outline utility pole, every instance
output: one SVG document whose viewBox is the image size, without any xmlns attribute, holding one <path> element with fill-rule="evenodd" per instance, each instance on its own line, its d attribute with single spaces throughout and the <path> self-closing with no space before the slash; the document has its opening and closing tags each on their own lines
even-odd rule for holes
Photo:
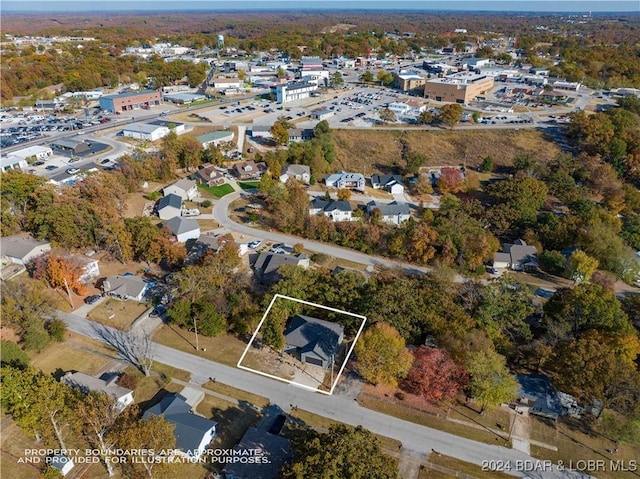
<svg viewBox="0 0 640 479">
<path fill-rule="evenodd" d="M 199 350 L 198 337 L 197 324 L 195 316 L 193 316 L 193 320 L 195 335 L 195 346 L 196 350 Z"/>
</svg>

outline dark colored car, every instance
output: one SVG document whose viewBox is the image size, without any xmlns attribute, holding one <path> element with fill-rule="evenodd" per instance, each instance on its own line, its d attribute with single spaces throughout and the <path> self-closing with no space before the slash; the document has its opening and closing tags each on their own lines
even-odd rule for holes
<svg viewBox="0 0 640 479">
<path fill-rule="evenodd" d="M 102 296 L 98 294 L 94 295 L 92 295 L 84 299 L 85 303 L 90 305 L 96 303 Z"/>
</svg>

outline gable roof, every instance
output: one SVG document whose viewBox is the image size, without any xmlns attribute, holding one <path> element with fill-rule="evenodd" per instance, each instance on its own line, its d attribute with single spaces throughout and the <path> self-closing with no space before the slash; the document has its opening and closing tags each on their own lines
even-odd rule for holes
<svg viewBox="0 0 640 479">
<path fill-rule="evenodd" d="M 333 201 L 328 204 L 324 209 L 325 212 L 339 211 L 348 212 L 352 211 L 352 208 L 349 202 L 345 200 L 336 200 L 338 201 Z"/>
<path fill-rule="evenodd" d="M 104 282 L 105 289 L 107 293 L 116 294 L 119 296 L 128 297 L 138 297 L 149 285 L 141 278 L 131 275 L 116 275 L 107 277 Z"/>
<path fill-rule="evenodd" d="M 101 392 L 109 395 L 117 399 L 132 393 L 132 390 L 118 385 L 113 381 L 108 381 L 80 372 L 73 373 L 69 371 L 60 380 L 69 386 L 78 388 L 84 393 L 95 391 Z"/>
<path fill-rule="evenodd" d="M 324 209 L 329 203 L 329 201 L 324 200 L 323 197 L 317 196 L 311 200 L 310 205 L 310 209 L 317 209 L 324 210 Z"/>
<path fill-rule="evenodd" d="M 294 164 L 289 164 L 282 167 L 282 174 L 287 174 L 292 176 L 301 175 L 305 174 L 310 175 L 310 168 L 308 165 Z"/>
<path fill-rule="evenodd" d="M 342 325 L 312 317 L 300 315 L 295 315 L 290 319 L 284 332 L 286 344 L 300 349 L 301 353 L 308 352 L 312 352 L 320 358 L 328 361 L 332 355 L 336 353 L 339 342 L 344 333 L 344 329 Z"/>
<path fill-rule="evenodd" d="M 160 402 L 147 410 L 143 415 L 143 419 L 149 419 L 151 415 L 159 416 L 163 415 L 166 420 L 175 425 L 174 434 L 176 438 L 176 447 L 188 451 L 198 450 L 203 435 L 217 425 L 217 423 L 201 416 L 192 413 L 191 408 L 186 402 L 186 398 L 178 393 L 171 393 L 164 396 Z"/>
<path fill-rule="evenodd" d="M 378 184 L 384 187 L 389 186 L 394 184 L 398 184 L 403 185 L 403 180 L 402 176 L 398 175 L 381 175 L 373 174 L 371 178 L 372 185 Z"/>
<path fill-rule="evenodd" d="M 301 260 L 307 260 L 306 256 L 301 254 L 297 255 L 288 255 L 264 252 L 258 255 L 253 264 L 253 268 L 260 271 L 264 275 L 268 275 L 277 271 L 280 266 L 287 264 L 299 265 Z"/>
<path fill-rule="evenodd" d="M 374 209 L 378 209 L 383 217 L 388 216 L 399 216 L 410 215 L 410 210 L 409 206 L 405 203 L 399 203 L 395 201 L 387 204 L 377 203 L 375 201 L 371 201 L 366 205 L 369 212 L 373 211 Z"/>
<path fill-rule="evenodd" d="M 234 451 L 259 450 L 258 456 L 268 458 L 268 462 L 261 463 L 259 468 L 255 464 L 245 463 L 241 461 L 231 462 L 225 466 L 223 471 L 227 477 L 231 477 L 235 479 L 278 479 L 280 476 L 280 470 L 293 456 L 290 441 L 285 438 L 251 426 L 246 432 L 238 444 L 234 447 Z"/>
<path fill-rule="evenodd" d="M 178 236 L 178 235 L 197 230 L 199 230 L 199 225 L 197 221 L 192 218 L 188 218 L 177 216 L 165 221 L 160 224 L 170 229 L 174 236 Z"/>
<path fill-rule="evenodd" d="M 207 143 L 220 140 L 227 138 L 233 138 L 234 134 L 233 132 L 224 130 L 219 131 L 213 131 L 209 133 L 197 136 L 196 139 L 201 143 Z"/>
<path fill-rule="evenodd" d="M 171 186 L 182 189 L 183 191 L 187 192 L 193 188 L 197 187 L 197 185 L 195 181 L 184 178 L 168 186 Z"/>
<path fill-rule="evenodd" d="M 181 209 L 182 204 L 182 200 L 180 196 L 171 193 L 158 200 L 157 211 L 169 206 L 179 209 Z"/>
<path fill-rule="evenodd" d="M 28 236 L 13 235 L 15 236 L 0 237 L 0 253 L 4 256 L 23 259 L 36 248 L 40 246 L 50 245 L 50 243 L 46 241 L 40 241 Z"/>
</svg>

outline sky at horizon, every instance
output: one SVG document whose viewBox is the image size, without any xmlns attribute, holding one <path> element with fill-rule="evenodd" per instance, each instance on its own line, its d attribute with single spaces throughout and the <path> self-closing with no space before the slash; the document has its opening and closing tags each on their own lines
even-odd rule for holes
<svg viewBox="0 0 640 479">
<path fill-rule="evenodd" d="M 13 12 L 43 13 L 50 12 L 128 12 L 139 11 L 143 12 L 170 11 L 243 11 L 288 10 L 293 11 L 316 10 L 379 10 L 410 11 L 422 10 L 427 11 L 472 11 L 552 13 L 563 12 L 617 12 L 640 13 L 640 0 L 608 0 L 592 1 L 570 0 L 530 0 L 526 1 L 480 0 L 473 1 L 465 0 L 403 0 L 391 2 L 387 1 L 351 0 L 342 1 L 296 0 L 236 0 L 232 2 L 197 0 L 190 0 L 179 2 L 164 0 L 106 1 L 88 2 L 84 0 L 4 0 L 0 5 L 0 12 L 8 13 Z"/>
</svg>

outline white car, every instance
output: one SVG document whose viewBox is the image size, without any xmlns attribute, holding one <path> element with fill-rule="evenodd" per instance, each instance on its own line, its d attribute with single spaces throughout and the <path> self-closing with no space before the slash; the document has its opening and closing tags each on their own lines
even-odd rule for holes
<svg viewBox="0 0 640 479">
<path fill-rule="evenodd" d="M 72 175 L 77 173 L 81 170 L 80 169 L 71 167 L 72 168 L 68 168 L 64 171 L 68 174 Z"/>
<path fill-rule="evenodd" d="M 255 249 L 259 247 L 262 243 L 262 241 L 256 240 L 248 243 L 247 246 L 252 249 Z"/>
</svg>

